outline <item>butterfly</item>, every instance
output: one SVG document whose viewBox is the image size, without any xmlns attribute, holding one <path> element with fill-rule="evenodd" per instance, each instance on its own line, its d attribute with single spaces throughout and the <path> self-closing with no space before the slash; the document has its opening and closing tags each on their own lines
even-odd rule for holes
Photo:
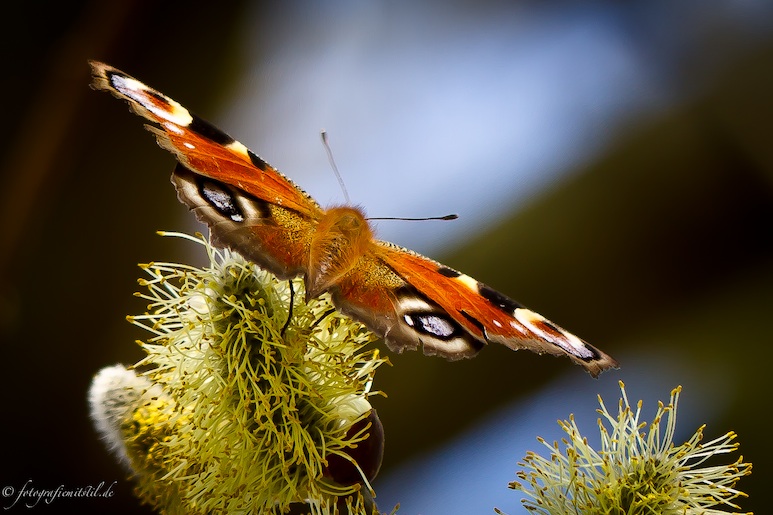
<svg viewBox="0 0 773 515">
<path fill-rule="evenodd" d="M 92 89 L 107 91 L 128 102 L 133 111 L 154 124 L 146 127 L 155 135 L 160 146 L 173 153 L 178 162 L 170 178 L 181 201 L 209 226 L 213 245 L 230 248 L 283 280 L 303 276 L 307 300 L 329 292 L 338 311 L 359 321 L 382 338 L 393 352 L 421 347 L 425 355 L 440 355 L 450 360 L 473 357 L 490 342 L 500 343 L 514 350 L 527 349 L 539 353 L 567 356 L 595 376 L 618 363 L 613 358 L 501 293 L 460 272 L 398 245 L 376 239 L 373 229 L 361 209 L 349 205 L 325 209 L 290 180 L 241 143 L 170 98 L 116 68 L 90 60 L 93 76 Z"/>
</svg>

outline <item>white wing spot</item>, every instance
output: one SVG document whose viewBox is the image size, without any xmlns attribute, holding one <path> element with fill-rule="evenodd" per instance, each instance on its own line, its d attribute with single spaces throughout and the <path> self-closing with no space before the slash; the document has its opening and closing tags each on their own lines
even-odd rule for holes
<svg viewBox="0 0 773 515">
<path fill-rule="evenodd" d="M 593 354 L 584 342 L 576 336 L 551 324 L 542 316 L 530 310 L 523 308 L 515 309 L 514 317 L 521 322 L 532 331 L 546 341 L 550 342 L 562 348 L 569 353 L 584 359 L 592 358 Z M 545 332 L 540 328 L 538 324 L 547 322 L 559 332 L 560 337 L 556 337 Z"/>
<path fill-rule="evenodd" d="M 188 111 L 177 102 L 151 89 L 141 82 L 126 76 L 115 74 L 111 78 L 111 84 L 117 91 L 141 105 L 153 114 L 164 120 L 183 126 L 189 125 L 192 121 L 192 117 Z M 152 100 L 156 98 L 162 98 L 168 105 L 168 109 L 159 108 Z"/>
<path fill-rule="evenodd" d="M 563 334 L 567 341 L 575 350 L 575 354 L 585 359 L 594 357 L 593 352 L 589 350 L 586 344 L 579 338 L 573 334 L 563 331 L 562 335 Z"/>
<path fill-rule="evenodd" d="M 229 149 L 234 151 L 244 157 L 249 159 L 249 151 L 246 146 L 238 141 L 234 140 L 234 141 L 225 146 Z"/>
<path fill-rule="evenodd" d="M 404 311 L 430 311 L 433 307 L 425 301 L 419 298 L 415 297 L 403 297 L 398 299 L 398 303 L 400 308 Z"/>
<path fill-rule="evenodd" d="M 183 135 L 184 131 L 182 130 L 178 124 L 174 123 L 166 122 L 167 123 L 163 123 L 164 128 L 169 132 L 179 135 Z"/>
<path fill-rule="evenodd" d="M 479 291 L 478 286 L 478 281 L 467 275 L 461 274 L 455 279 L 472 291 L 476 293 Z"/>
<path fill-rule="evenodd" d="M 552 338 L 548 337 L 535 323 L 544 322 L 545 318 L 538 314 L 530 310 L 523 308 L 519 308 L 514 311 L 514 317 L 520 322 L 544 340 L 552 342 Z"/>
<path fill-rule="evenodd" d="M 509 324 L 512 328 L 516 330 L 520 333 L 525 336 L 526 334 L 521 324 L 514 320 L 511 320 Z"/>
<path fill-rule="evenodd" d="M 148 107 L 149 110 L 160 117 L 181 126 L 187 126 L 191 123 L 193 119 L 189 112 L 177 102 L 168 98 L 165 99 L 169 102 L 169 105 L 171 111 L 163 109 L 156 109 L 155 106 Z"/>
</svg>

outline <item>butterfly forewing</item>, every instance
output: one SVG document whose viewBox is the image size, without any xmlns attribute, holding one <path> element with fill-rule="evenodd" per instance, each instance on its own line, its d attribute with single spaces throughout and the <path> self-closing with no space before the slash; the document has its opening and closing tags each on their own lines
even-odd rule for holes
<svg viewBox="0 0 773 515">
<path fill-rule="evenodd" d="M 229 135 L 189 111 L 177 102 L 117 69 L 104 64 L 92 61 L 91 65 L 94 76 L 92 87 L 110 92 L 115 96 L 128 101 L 134 112 L 158 125 L 148 127 L 156 136 L 160 145 L 173 153 L 185 167 L 200 174 L 244 190 L 258 198 L 296 211 L 313 218 L 319 217 L 322 211 L 318 204 L 307 194 L 290 180 Z"/>
</svg>

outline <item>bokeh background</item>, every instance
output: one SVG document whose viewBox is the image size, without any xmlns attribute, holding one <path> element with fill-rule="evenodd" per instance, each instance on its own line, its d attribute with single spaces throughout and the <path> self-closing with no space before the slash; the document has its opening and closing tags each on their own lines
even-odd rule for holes
<svg viewBox="0 0 773 515">
<path fill-rule="evenodd" d="M 519 494 L 506 489 L 527 450 L 539 449 L 535 437 L 561 438 L 555 421 L 574 413 L 593 442 L 597 393 L 614 406 L 622 379 L 632 400 L 644 399 L 647 417 L 676 385 L 684 385 L 677 440 L 706 422 L 708 438 L 736 430 L 744 457 L 754 463 L 754 473 L 738 485 L 751 496 L 742 508 L 764 513 L 767 486 L 773 480 L 766 399 L 773 341 L 769 327 L 773 296 L 773 4 L 765 0 L 501 1 L 349 1 L 318 2 L 16 2 L 3 7 L 0 146 L 0 271 L 0 342 L 2 353 L 0 487 L 74 488 L 116 481 L 114 497 L 14 507 L 8 513 L 145 513 L 131 494 L 131 483 L 98 439 L 89 420 L 86 394 L 91 377 L 104 365 L 135 362 L 142 356 L 134 341 L 145 336 L 123 319 L 145 308 L 136 297 L 137 262 L 173 259 L 202 264 L 200 248 L 154 235 L 155 230 L 202 230 L 176 199 L 168 178 L 173 164 L 121 102 L 90 90 L 87 58 L 104 60 L 156 87 L 229 132 L 296 181 L 324 205 L 344 202 L 318 137 L 325 128 L 352 200 L 374 216 L 428 216 L 459 213 L 457 222 L 380 222 L 378 235 L 434 257 L 481 280 L 537 310 L 618 358 L 622 367 L 593 380 L 568 361 L 489 347 L 474 360 L 454 364 L 413 353 L 390 357 L 394 366 L 380 370 L 375 386 L 389 394 L 374 401 L 386 429 L 386 457 L 375 487 L 383 511 L 401 502 L 401 514 L 522 512 Z"/>
</svg>

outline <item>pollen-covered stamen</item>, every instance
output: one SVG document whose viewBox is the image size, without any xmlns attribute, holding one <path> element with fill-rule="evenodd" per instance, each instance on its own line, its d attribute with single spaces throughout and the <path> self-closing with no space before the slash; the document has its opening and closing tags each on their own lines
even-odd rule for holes
<svg viewBox="0 0 773 515">
<path fill-rule="evenodd" d="M 620 387 L 622 396 L 615 412 L 609 412 L 601 397 L 598 424 L 601 436 L 600 448 L 592 448 L 588 441 L 599 440 L 582 434 L 573 416 L 558 422 L 565 434 L 559 443 L 551 444 L 539 438 L 551 451 L 548 457 L 531 452 L 518 464 L 525 469 L 517 473 L 519 480 L 511 483 L 511 487 L 526 495 L 522 502 L 530 513 L 548 513 L 544 507 L 554 507 L 558 510 L 549 513 L 693 513 L 731 514 L 728 508 L 740 509 L 732 500 L 747 496 L 734 486 L 742 477 L 751 473 L 752 464 L 743 462 L 743 456 L 727 464 L 722 456 L 738 450 L 733 431 L 707 443 L 704 438 L 702 425 L 684 444 L 675 443 L 678 398 L 681 386 L 672 391 L 669 404 L 660 403 L 652 423 L 642 422 L 642 403 L 630 404 L 622 381 Z"/>
<path fill-rule="evenodd" d="M 384 359 L 362 347 L 374 338 L 358 324 L 335 313 L 319 318 L 333 307 L 326 298 L 294 305 L 294 315 L 287 326 L 286 306 L 292 291 L 303 286 L 299 280 L 291 287 L 229 251 L 216 249 L 202 239 L 187 237 L 204 245 L 211 260 L 207 268 L 156 262 L 144 267 L 150 278 L 142 283 L 148 290 L 140 296 L 149 302 L 151 312 L 130 318 L 133 323 L 152 332 L 147 342 L 140 343 L 148 355 L 136 367 L 139 384 L 125 369 L 97 381 L 92 390 L 92 408 L 99 431 L 111 438 L 109 446 L 131 467 L 140 498 L 164 513 L 211 513 L 226 510 L 248 513 L 287 512 L 290 506 L 302 502 L 310 503 L 312 513 L 331 513 L 341 496 L 360 506 L 373 493 L 368 481 L 378 472 L 383 448 L 383 432 L 368 400 L 374 372 Z M 216 197 L 219 185 L 214 181 L 203 188 Z M 330 467 L 331 456 L 346 467 Z M 237 203 L 245 203 L 245 197 L 234 194 Z M 364 509 L 352 509 L 351 513 L 365 513 Z"/>
</svg>

